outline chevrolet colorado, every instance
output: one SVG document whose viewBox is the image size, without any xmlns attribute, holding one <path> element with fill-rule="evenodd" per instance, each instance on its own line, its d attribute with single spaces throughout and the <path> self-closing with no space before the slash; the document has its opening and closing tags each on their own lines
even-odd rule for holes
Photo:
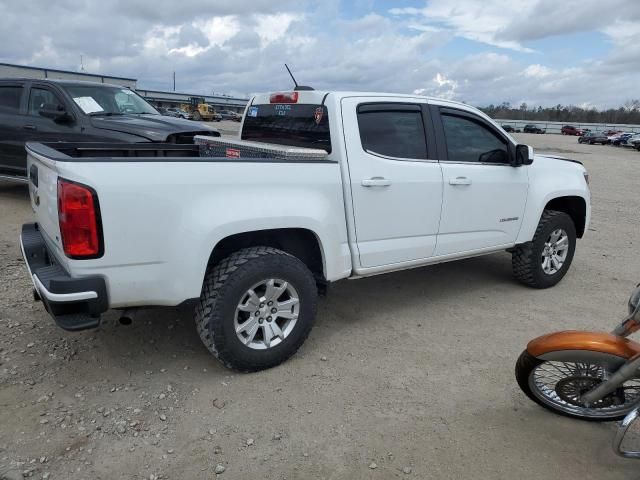
<svg viewBox="0 0 640 480">
<path fill-rule="evenodd" d="M 465 104 L 418 96 L 369 93 L 297 91 L 256 95 L 245 110 L 238 138 L 195 137 L 199 145 L 27 143 L 30 195 L 36 222 L 22 226 L 21 246 L 36 293 L 59 326 L 70 330 L 97 327 L 105 310 L 177 305 L 187 301 L 195 302 L 195 325 L 206 348 L 227 366 L 246 372 L 275 366 L 290 357 L 305 340 L 314 322 L 318 295 L 328 283 L 347 278 L 357 278 L 507 250 L 512 253 L 513 274 L 521 282 L 536 289 L 553 286 L 564 277 L 572 261 L 577 239 L 586 233 L 590 217 L 590 197 L 587 172 L 578 161 L 535 155 L 529 146 L 519 145 L 488 116 Z"/>
</svg>

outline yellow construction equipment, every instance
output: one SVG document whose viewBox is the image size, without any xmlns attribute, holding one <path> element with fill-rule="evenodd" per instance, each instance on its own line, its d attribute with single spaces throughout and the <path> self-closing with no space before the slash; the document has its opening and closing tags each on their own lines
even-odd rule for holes
<svg viewBox="0 0 640 480">
<path fill-rule="evenodd" d="M 189 97 L 190 103 L 181 105 L 181 108 L 193 115 L 193 120 L 200 121 L 210 121 L 214 120 L 216 113 L 214 107 L 206 103 L 203 97 Z"/>
</svg>

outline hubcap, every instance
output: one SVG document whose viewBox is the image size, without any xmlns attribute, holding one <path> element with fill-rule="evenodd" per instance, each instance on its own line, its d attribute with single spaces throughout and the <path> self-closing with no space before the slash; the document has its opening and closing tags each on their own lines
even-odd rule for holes
<svg viewBox="0 0 640 480">
<path fill-rule="evenodd" d="M 556 273 L 561 269 L 565 262 L 569 251 L 569 237 L 565 230 L 561 229 L 557 229 L 551 233 L 544 245 L 541 257 L 542 268 L 545 274 L 552 275 Z"/>
<path fill-rule="evenodd" d="M 250 348 L 260 350 L 271 348 L 281 343 L 292 331 L 298 319 L 300 303 L 297 291 L 290 283 L 280 279 L 268 279 L 257 283 L 245 292 L 237 306 L 234 321 L 234 327 L 238 338 L 242 343 Z"/>
</svg>

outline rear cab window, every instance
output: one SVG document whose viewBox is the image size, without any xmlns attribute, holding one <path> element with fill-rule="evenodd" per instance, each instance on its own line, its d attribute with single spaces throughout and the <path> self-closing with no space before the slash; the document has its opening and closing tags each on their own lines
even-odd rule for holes
<svg viewBox="0 0 640 480">
<path fill-rule="evenodd" d="M 250 105 L 245 116 L 240 139 L 245 140 L 304 148 L 321 149 L 331 154 L 331 139 L 327 107 L 320 103 L 294 103 L 275 103 Z"/>
</svg>

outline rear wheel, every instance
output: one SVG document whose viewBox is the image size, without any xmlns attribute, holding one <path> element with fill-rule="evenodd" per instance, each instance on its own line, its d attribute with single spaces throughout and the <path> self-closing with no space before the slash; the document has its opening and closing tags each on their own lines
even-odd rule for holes
<svg viewBox="0 0 640 480">
<path fill-rule="evenodd" d="M 612 373 L 612 356 L 601 354 L 602 358 L 598 360 L 598 355 L 590 351 L 584 362 L 570 362 L 558 360 L 541 360 L 531 355 L 525 350 L 518 359 L 515 371 L 517 382 L 524 393 L 532 400 L 547 409 L 564 416 L 593 421 L 611 421 L 623 419 L 629 411 L 635 408 L 640 400 L 640 379 L 633 379 L 626 382 L 620 387 L 592 405 L 587 407 L 580 400 L 581 396 L 599 384 Z M 625 359 L 619 358 L 618 366 L 624 363 Z"/>
<path fill-rule="evenodd" d="M 317 304 L 317 289 L 314 277 L 305 264 L 295 257 L 271 247 L 252 247 L 235 252 L 211 269 L 206 275 L 199 303 L 196 308 L 195 319 L 199 336 L 209 351 L 228 367 L 244 372 L 257 371 L 278 365 L 294 354 L 306 339 L 314 323 Z"/>
<path fill-rule="evenodd" d="M 193 115 L 193 119 L 196 121 L 200 121 L 202 119 L 201 114 L 197 111 L 195 111 Z"/>
</svg>

